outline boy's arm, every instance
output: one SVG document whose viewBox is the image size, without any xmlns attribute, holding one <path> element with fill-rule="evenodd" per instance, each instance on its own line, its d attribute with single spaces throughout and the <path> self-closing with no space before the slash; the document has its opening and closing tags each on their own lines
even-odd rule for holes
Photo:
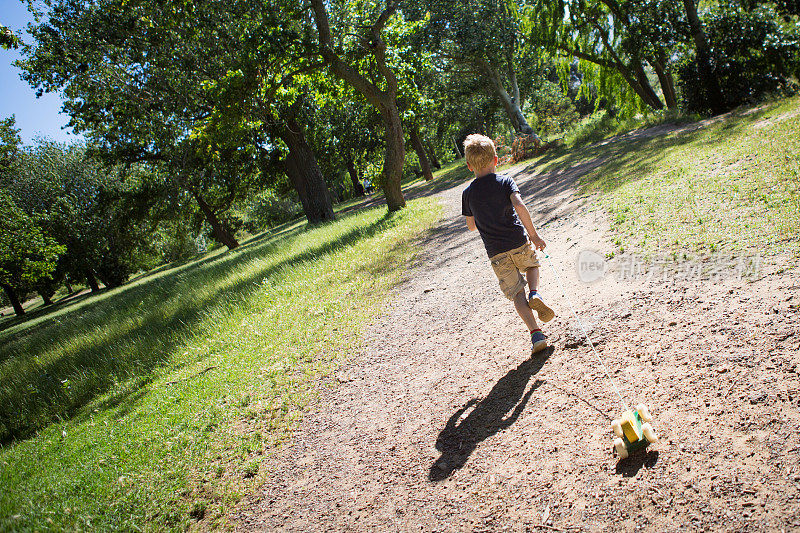
<svg viewBox="0 0 800 533">
<path fill-rule="evenodd" d="M 474 217 L 472 216 L 466 216 L 466 222 L 467 226 L 470 231 L 474 231 L 477 229 L 475 224 Z"/>
<path fill-rule="evenodd" d="M 521 198 L 520 193 L 516 192 L 510 196 L 511 202 L 519 218 L 528 234 L 530 240 L 536 249 L 541 250 L 545 249 L 546 243 L 538 235 L 534 227 L 527 207 Z"/>
</svg>

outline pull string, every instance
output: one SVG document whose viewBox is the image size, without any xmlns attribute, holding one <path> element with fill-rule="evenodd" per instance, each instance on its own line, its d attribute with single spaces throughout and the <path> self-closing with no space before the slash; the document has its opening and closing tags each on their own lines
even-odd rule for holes
<svg viewBox="0 0 800 533">
<path fill-rule="evenodd" d="M 623 412 L 629 410 L 629 407 L 626 403 L 616 383 L 595 347 L 582 321 L 576 312 L 572 303 L 566 292 L 560 276 L 554 266 L 551 258 L 546 252 L 542 251 L 543 255 L 549 260 L 547 262 L 555 275 L 558 284 L 563 296 L 567 302 L 572 314 L 575 318 L 589 343 L 598 361 L 604 370 L 623 408 Z"/>
</svg>

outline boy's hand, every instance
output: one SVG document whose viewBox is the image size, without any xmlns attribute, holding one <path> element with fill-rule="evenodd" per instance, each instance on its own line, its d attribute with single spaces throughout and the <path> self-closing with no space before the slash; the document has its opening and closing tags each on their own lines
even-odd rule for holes
<svg viewBox="0 0 800 533">
<path fill-rule="evenodd" d="M 544 249 L 546 245 L 545 241 L 538 236 L 539 235 L 534 235 L 530 240 L 534 247 L 538 250 L 544 250 Z"/>
</svg>

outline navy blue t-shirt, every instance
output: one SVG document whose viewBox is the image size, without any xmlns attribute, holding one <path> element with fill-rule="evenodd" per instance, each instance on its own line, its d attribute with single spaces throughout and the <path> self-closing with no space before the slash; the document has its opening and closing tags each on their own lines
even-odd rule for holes
<svg viewBox="0 0 800 533">
<path fill-rule="evenodd" d="M 512 178 L 503 175 L 489 174 L 484 176 L 474 179 L 462 194 L 462 214 L 467 217 L 472 215 L 489 257 L 517 248 L 525 244 L 528 238 L 524 228 L 509 198 L 512 194 L 520 191 Z"/>
</svg>

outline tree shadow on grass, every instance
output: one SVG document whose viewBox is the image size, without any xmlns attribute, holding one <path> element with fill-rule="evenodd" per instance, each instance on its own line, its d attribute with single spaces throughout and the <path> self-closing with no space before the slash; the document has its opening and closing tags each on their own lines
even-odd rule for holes
<svg viewBox="0 0 800 533">
<path fill-rule="evenodd" d="M 627 183 L 653 174 L 661 167 L 665 151 L 671 148 L 695 142 L 705 145 L 732 142 L 759 121 L 770 109 L 765 107 L 756 109 L 740 109 L 721 116 L 697 122 L 674 124 L 668 123 L 632 131 L 589 144 L 570 148 L 560 147 L 547 152 L 524 168 L 522 172 L 537 172 L 537 176 L 527 184 L 527 190 L 522 190 L 523 194 L 534 198 L 541 195 L 541 187 L 550 187 L 549 194 L 580 183 L 606 190 L 613 190 Z"/>
<path fill-rule="evenodd" d="M 76 305 L 90 298 L 103 294 L 108 291 L 105 287 L 98 291 L 85 293 L 76 295 L 68 295 L 55 301 L 50 305 L 37 307 L 31 310 L 26 309 L 25 314 L 21 316 L 14 315 L 0 319 L 0 333 L 25 323 L 47 315 L 55 313 L 62 309 Z M 8 337 L 8 335 L 4 335 L 0 340 L 0 348 Z M 0 355 L 0 362 L 4 358 Z"/>
<path fill-rule="evenodd" d="M 188 336 L 198 334 L 198 326 L 215 306 L 242 298 L 259 286 L 264 279 L 320 258 L 342 247 L 349 247 L 395 225 L 393 214 L 388 214 L 366 226 L 352 228 L 338 238 L 290 256 L 263 269 L 232 278 L 229 283 L 217 283 L 222 279 L 227 280 L 232 269 L 261 255 L 274 245 L 259 246 L 207 263 L 203 269 L 190 269 L 142 282 L 58 323 L 40 324 L 24 338 L 8 341 L 3 358 L 3 380 L 0 386 L 0 445 L 25 438 L 55 420 L 71 418 L 85 405 L 118 384 L 137 377 L 138 387 L 124 387 L 110 399 L 108 406 L 118 406 L 149 381 L 148 376 L 167 361 L 177 346 Z M 191 288 L 212 283 L 214 289 L 192 295 Z M 56 356 L 37 358 L 41 354 L 54 351 L 54 347 L 59 348 Z"/>
<path fill-rule="evenodd" d="M 528 388 L 531 378 L 539 372 L 554 350 L 551 346 L 546 350 L 533 355 L 498 381 L 486 397 L 482 399 L 473 398 L 451 416 L 437 438 L 435 446 L 441 455 L 430 468 L 428 479 L 435 482 L 446 479 L 465 464 L 480 442 L 512 425 L 522 413 L 531 395 L 545 382 L 538 379 Z"/>
</svg>

